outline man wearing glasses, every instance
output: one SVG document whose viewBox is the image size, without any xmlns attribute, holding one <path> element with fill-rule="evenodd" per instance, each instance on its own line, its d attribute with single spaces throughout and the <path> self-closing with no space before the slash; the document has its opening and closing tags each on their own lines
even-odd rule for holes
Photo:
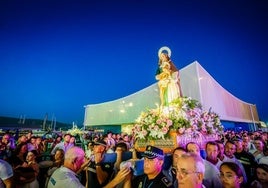
<svg viewBox="0 0 268 188">
<path fill-rule="evenodd" d="M 177 167 L 176 171 L 179 188 L 201 188 L 205 186 L 202 184 L 204 176 L 205 171 L 205 167 L 203 161 L 203 160 L 200 156 L 193 153 L 185 153 L 180 156 L 177 161 Z"/>
</svg>

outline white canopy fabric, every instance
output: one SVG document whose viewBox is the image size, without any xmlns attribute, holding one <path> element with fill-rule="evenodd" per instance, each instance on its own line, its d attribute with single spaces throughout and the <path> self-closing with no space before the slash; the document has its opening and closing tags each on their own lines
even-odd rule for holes
<svg viewBox="0 0 268 188">
<path fill-rule="evenodd" d="M 199 101 L 202 105 L 204 110 L 211 110 L 219 114 L 221 120 L 238 122 L 255 123 L 259 123 L 259 119 L 257 111 L 256 105 L 244 102 L 231 94 L 226 90 L 196 61 L 180 70 L 180 81 L 183 95 Z M 142 111 L 145 111 L 150 108 L 156 108 L 160 103 L 158 87 L 157 82 L 148 87 L 128 96 L 112 101 L 96 104 L 90 104 L 85 106 L 84 126 L 111 125 L 130 124 L 136 122 L 135 121 Z"/>
</svg>

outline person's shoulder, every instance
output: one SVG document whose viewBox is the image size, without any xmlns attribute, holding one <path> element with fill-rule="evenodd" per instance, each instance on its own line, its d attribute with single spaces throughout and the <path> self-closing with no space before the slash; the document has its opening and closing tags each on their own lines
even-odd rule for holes
<svg viewBox="0 0 268 188">
<path fill-rule="evenodd" d="M 76 179 L 76 173 L 73 171 L 63 166 L 62 166 L 58 168 L 54 170 L 54 171 L 51 176 L 52 177 L 56 180 L 71 179 Z"/>
<path fill-rule="evenodd" d="M 102 166 L 105 168 L 113 168 L 114 164 L 111 162 L 102 162 L 101 165 Z"/>
<path fill-rule="evenodd" d="M 255 156 L 251 153 L 244 150 L 243 149 L 242 154 L 243 152 L 242 157 L 245 157 L 249 159 L 253 162 L 255 161 Z"/>
<path fill-rule="evenodd" d="M 9 163 L 5 161 L 0 159 L 0 168 L 1 170 L 0 177 L 1 175 L 0 179 L 4 180 L 13 176 L 13 171 L 12 167 Z"/>
<path fill-rule="evenodd" d="M 64 142 L 62 141 L 58 143 L 57 142 L 56 146 L 59 145 L 64 145 Z"/>
<path fill-rule="evenodd" d="M 252 153 L 248 152 L 246 152 L 248 156 L 252 157 L 250 158 L 255 158 L 255 157 Z"/>
<path fill-rule="evenodd" d="M 133 180 L 136 181 L 142 180 L 146 177 L 148 176 L 146 174 L 142 174 L 142 175 L 135 176 Z"/>
<path fill-rule="evenodd" d="M 145 174 L 141 174 L 143 175 L 135 176 L 131 183 L 133 187 L 140 187 L 140 183 L 141 185 L 144 180 L 146 176 L 147 178 L 147 175 Z"/>
<path fill-rule="evenodd" d="M 163 176 L 161 179 L 161 183 L 166 187 L 173 187 L 173 185 L 171 181 L 164 175 Z"/>
<path fill-rule="evenodd" d="M 258 180 L 254 180 L 250 185 L 250 186 L 255 188 L 256 186 L 256 188 L 261 187 L 261 185 L 259 181 Z"/>
<path fill-rule="evenodd" d="M 217 169 L 217 167 L 210 162 L 206 160 L 203 160 L 205 168 Z"/>
<path fill-rule="evenodd" d="M 162 172 L 164 171 L 161 171 L 154 180 L 154 182 L 158 184 L 160 188 L 161 187 L 173 187 L 173 184 L 171 180 L 170 182 L 170 179 Z"/>
<path fill-rule="evenodd" d="M 75 176 L 73 177 L 69 177 L 65 175 L 66 176 L 57 176 L 55 177 L 54 173 L 53 173 L 49 180 L 48 187 L 48 188 L 53 187 L 57 184 L 57 187 L 69 187 L 84 188 L 84 187 L 80 182 Z M 58 169 L 55 171 L 56 172 Z"/>
<path fill-rule="evenodd" d="M 214 165 L 208 161 L 206 160 L 202 160 L 204 161 L 204 165 L 206 170 L 205 169 L 205 174 L 210 174 L 212 176 L 217 176 L 219 173 L 219 169 Z"/>
<path fill-rule="evenodd" d="M 268 166 L 268 156 L 265 156 L 261 158 L 260 157 L 259 164 L 264 163 L 262 164 L 267 164 Z"/>
<path fill-rule="evenodd" d="M 63 166 L 60 167 L 55 170 L 55 175 L 56 173 L 56 172 L 60 174 L 67 174 L 72 173 L 70 174 L 75 174 L 72 170 Z"/>
<path fill-rule="evenodd" d="M 0 159 L 0 165 L 7 166 L 11 166 L 7 161 Z"/>
</svg>

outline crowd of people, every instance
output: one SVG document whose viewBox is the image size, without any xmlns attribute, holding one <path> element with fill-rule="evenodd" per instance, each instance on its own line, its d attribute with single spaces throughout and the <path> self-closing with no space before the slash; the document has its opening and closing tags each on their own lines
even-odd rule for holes
<svg viewBox="0 0 268 188">
<path fill-rule="evenodd" d="M 95 188 L 103 187 L 108 188 L 116 187 L 121 188 L 150 188 L 161 187 L 197 188 L 202 187 L 211 188 L 230 187 L 239 188 L 244 187 L 261 188 L 268 187 L 268 133 L 259 131 L 253 132 L 242 131 L 238 133 L 231 131 L 226 131 L 218 140 L 205 142 L 202 146 L 194 142 L 190 142 L 183 146 L 181 145 L 174 149 L 172 153 L 165 154 L 162 149 L 148 144 L 144 152 L 139 151 L 139 148 L 135 148 L 133 137 L 124 133 L 120 134 L 109 132 L 105 134 L 91 135 L 83 135 L 85 147 L 77 144 L 74 136 L 67 133 L 54 138 L 52 143 L 48 144 L 48 139 L 36 136 L 30 132 L 25 135 L 21 135 L 16 141 L 12 140 L 13 135 L 5 133 L 0 140 L 0 188 L 61 188 L 65 187 L 74 188 L 78 187 Z"/>
</svg>

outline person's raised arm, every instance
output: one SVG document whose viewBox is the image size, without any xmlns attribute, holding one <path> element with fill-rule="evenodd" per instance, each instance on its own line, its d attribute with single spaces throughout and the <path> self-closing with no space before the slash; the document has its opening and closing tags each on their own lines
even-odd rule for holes
<svg viewBox="0 0 268 188">
<path fill-rule="evenodd" d="M 125 180 L 123 184 L 123 188 L 131 188 L 132 187 L 131 184 L 132 177 L 132 173 L 131 173 L 127 174 L 127 176 L 125 178 Z"/>
<path fill-rule="evenodd" d="M 131 170 L 127 167 L 123 168 L 122 168 L 112 180 L 105 186 L 102 188 L 113 188 L 125 180 L 128 175 L 130 174 Z M 132 188 L 130 187 L 124 187 L 127 188 Z"/>
<path fill-rule="evenodd" d="M 115 164 L 114 165 L 117 171 L 118 170 L 120 169 L 120 165 L 122 161 L 122 155 L 123 153 L 122 148 L 118 147 L 117 147 L 115 152 L 116 152 L 117 155 Z"/>
<path fill-rule="evenodd" d="M 84 162 L 81 166 L 80 169 L 75 173 L 78 174 L 86 168 L 89 164 L 91 162 L 90 159 L 86 158 Z"/>
<path fill-rule="evenodd" d="M 95 158 L 96 170 L 97 177 L 99 184 L 103 184 L 107 179 L 109 175 L 106 171 L 102 170 L 101 161 L 102 163 L 103 158 L 103 154 L 101 153 L 96 153 L 94 154 Z"/>
</svg>

